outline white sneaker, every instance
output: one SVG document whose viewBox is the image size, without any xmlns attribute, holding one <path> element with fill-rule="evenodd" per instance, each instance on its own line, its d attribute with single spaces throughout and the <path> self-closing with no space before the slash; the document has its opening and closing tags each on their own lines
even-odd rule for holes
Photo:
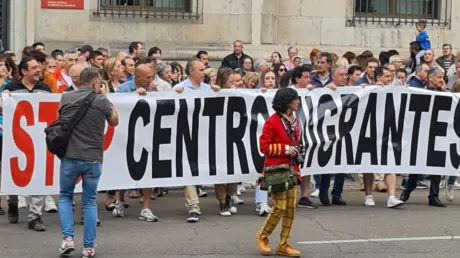
<svg viewBox="0 0 460 258">
<path fill-rule="evenodd" d="M 236 195 L 232 195 L 232 196 L 231 198 L 233 203 L 236 204 L 244 204 L 244 201 L 241 199 Z"/>
<path fill-rule="evenodd" d="M 372 195 L 367 195 L 369 196 L 365 196 L 365 206 L 372 207 L 376 206 L 375 205 L 375 202 Z"/>
<path fill-rule="evenodd" d="M 456 187 L 452 185 L 448 185 L 444 191 L 444 195 L 445 199 L 449 202 L 453 202 L 455 197 L 454 192 L 454 188 Z"/>
<path fill-rule="evenodd" d="M 246 189 L 243 184 L 238 184 L 237 187 L 237 192 L 241 193 L 240 194 L 240 195 L 245 192 L 246 192 Z"/>
<path fill-rule="evenodd" d="M 441 180 L 439 188 L 442 189 L 447 185 L 447 181 L 445 180 Z"/>
<path fill-rule="evenodd" d="M 388 200 L 387 201 L 387 207 L 390 208 L 396 208 L 401 206 L 405 203 L 401 200 L 400 200 L 394 196 L 389 196 Z"/>
<path fill-rule="evenodd" d="M 150 222 L 157 222 L 159 219 L 153 213 L 149 208 L 146 208 L 142 210 L 140 216 L 139 215 L 139 220 Z"/>
<path fill-rule="evenodd" d="M 271 209 L 269 205 L 266 203 L 258 203 L 260 204 L 256 204 L 256 212 L 258 212 L 260 217 L 266 216 L 270 213 Z"/>
<path fill-rule="evenodd" d="M 228 217 L 232 215 L 232 214 L 229 210 L 227 204 L 223 203 L 221 203 L 220 206 L 220 215 L 226 217 Z"/>
<path fill-rule="evenodd" d="M 123 203 L 118 200 L 115 202 L 115 206 L 113 212 L 112 210 L 112 215 L 115 217 L 124 217 L 124 203 Z"/>
<path fill-rule="evenodd" d="M 72 253 L 75 249 L 75 245 L 72 237 L 67 237 L 67 238 L 63 240 L 59 249 L 61 256 L 66 256 Z"/>
<path fill-rule="evenodd" d="M 95 256 L 95 249 L 94 247 L 92 248 L 84 248 L 83 252 L 82 253 L 82 258 L 91 258 Z"/>
<path fill-rule="evenodd" d="M 455 190 L 459 190 L 460 188 L 460 184 L 456 181 L 455 180 L 454 186 L 453 186 Z"/>
<path fill-rule="evenodd" d="M 208 193 L 201 188 L 198 188 L 198 193 L 197 191 L 198 197 L 207 197 L 208 195 Z"/>
<path fill-rule="evenodd" d="M 237 208 L 231 204 L 227 206 L 228 210 L 228 212 L 229 210 L 231 214 L 236 214 L 237 212 Z"/>
<path fill-rule="evenodd" d="M 54 213 L 58 211 L 56 204 L 54 200 L 51 196 L 47 195 L 45 198 L 45 211 L 50 213 Z"/>
<path fill-rule="evenodd" d="M 315 189 L 315 191 L 313 191 L 310 195 L 310 197 L 317 198 L 318 198 L 319 194 L 319 189 Z"/>
<path fill-rule="evenodd" d="M 19 196 L 18 199 L 18 207 L 19 209 L 26 208 L 28 207 L 27 202 L 25 196 Z"/>
</svg>

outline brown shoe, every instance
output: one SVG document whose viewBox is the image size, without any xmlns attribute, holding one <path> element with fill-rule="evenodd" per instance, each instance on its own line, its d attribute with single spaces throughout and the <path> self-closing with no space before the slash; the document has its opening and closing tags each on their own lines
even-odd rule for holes
<svg viewBox="0 0 460 258">
<path fill-rule="evenodd" d="M 382 193 L 388 192 L 386 191 L 388 190 L 387 187 L 382 183 L 378 183 L 377 185 L 376 183 L 375 190 Z"/>
<path fill-rule="evenodd" d="M 265 255 L 269 255 L 271 254 L 271 250 L 269 245 L 269 241 L 268 238 L 262 238 L 260 237 L 260 233 L 258 232 L 256 236 L 256 243 L 258 248 L 261 253 Z"/>
<path fill-rule="evenodd" d="M 301 254 L 300 251 L 294 249 L 289 245 L 291 244 L 286 244 L 282 246 L 278 246 L 276 250 L 276 255 L 291 257 L 300 257 Z"/>
<path fill-rule="evenodd" d="M 361 184 L 360 187 L 360 191 L 363 191 L 361 192 L 365 191 L 365 189 L 364 184 Z"/>
</svg>

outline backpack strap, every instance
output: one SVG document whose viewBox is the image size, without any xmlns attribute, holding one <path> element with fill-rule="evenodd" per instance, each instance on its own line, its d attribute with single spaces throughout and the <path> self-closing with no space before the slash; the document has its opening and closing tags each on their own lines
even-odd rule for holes
<svg viewBox="0 0 460 258">
<path fill-rule="evenodd" d="M 85 98 L 82 105 L 80 106 L 78 110 L 72 117 L 68 123 L 68 126 L 66 123 L 65 129 L 69 130 L 70 131 L 77 125 L 86 113 L 96 96 L 97 95 L 92 92 L 91 91 Z"/>
</svg>

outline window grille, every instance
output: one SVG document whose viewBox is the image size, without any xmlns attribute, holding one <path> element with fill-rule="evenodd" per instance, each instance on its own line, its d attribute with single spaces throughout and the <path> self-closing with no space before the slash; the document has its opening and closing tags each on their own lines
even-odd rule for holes
<svg viewBox="0 0 460 258">
<path fill-rule="evenodd" d="M 429 25 L 436 26 L 441 26 L 445 27 L 450 25 L 451 9 L 452 0 L 353 0 L 353 17 L 348 20 L 349 26 L 355 26 L 358 24 L 390 24 L 395 25 L 408 24 L 412 25 L 421 20 L 426 20 Z"/>
<path fill-rule="evenodd" d="M 199 10 L 199 0 L 98 0 L 98 4 L 97 11 L 93 14 L 99 16 L 126 17 L 155 18 L 170 19 L 197 19 L 200 17 Z"/>
</svg>

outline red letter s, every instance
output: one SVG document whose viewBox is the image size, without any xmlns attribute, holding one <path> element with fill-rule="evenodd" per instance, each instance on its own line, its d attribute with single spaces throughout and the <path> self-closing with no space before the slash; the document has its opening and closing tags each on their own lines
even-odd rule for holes
<svg viewBox="0 0 460 258">
<path fill-rule="evenodd" d="M 29 102 L 25 101 L 20 101 L 17 105 L 13 115 L 12 128 L 12 132 L 13 140 L 18 149 L 22 151 L 26 158 L 26 165 L 24 170 L 21 170 L 19 166 L 19 157 L 14 157 L 10 159 L 10 167 L 12 179 L 15 184 L 20 187 L 24 187 L 28 185 L 31 181 L 34 169 L 35 161 L 34 145 L 33 141 L 31 137 L 20 125 L 21 118 L 25 117 L 27 126 L 31 126 L 34 125 L 34 111 L 32 106 Z"/>
</svg>

